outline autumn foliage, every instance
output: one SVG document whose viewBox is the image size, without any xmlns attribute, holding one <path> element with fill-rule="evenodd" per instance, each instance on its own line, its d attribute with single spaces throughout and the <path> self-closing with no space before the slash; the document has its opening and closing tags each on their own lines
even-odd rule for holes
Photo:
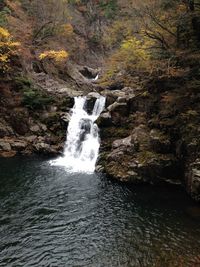
<svg viewBox="0 0 200 267">
<path fill-rule="evenodd" d="M 13 57 L 16 56 L 19 50 L 20 43 L 18 42 L 14 42 L 12 39 L 12 37 L 8 30 L 2 27 L 0 27 L 0 72 L 2 72 L 4 73 L 10 69 L 10 63 Z"/>
<path fill-rule="evenodd" d="M 67 59 L 69 55 L 68 52 L 67 52 L 64 50 L 57 51 L 53 50 L 48 50 L 50 51 L 46 51 L 42 53 L 39 55 L 39 59 L 42 60 L 46 59 L 46 58 L 54 60 L 58 63 L 63 61 Z"/>
<path fill-rule="evenodd" d="M 116 72 L 121 70 L 122 69 L 130 73 L 135 71 L 136 70 L 142 70 L 144 71 L 148 69 L 150 56 L 147 48 L 145 44 L 141 41 L 134 37 L 132 37 L 125 40 L 121 43 L 121 44 L 120 48 L 116 50 L 116 52 L 110 57 L 109 62 L 109 71 L 110 75 L 114 74 Z"/>
</svg>

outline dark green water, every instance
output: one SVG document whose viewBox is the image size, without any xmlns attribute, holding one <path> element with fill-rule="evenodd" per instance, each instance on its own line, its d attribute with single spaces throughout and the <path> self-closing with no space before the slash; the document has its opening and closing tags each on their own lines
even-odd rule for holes
<svg viewBox="0 0 200 267">
<path fill-rule="evenodd" d="M 135 187 L 131 188 L 110 181 L 101 175 L 69 174 L 61 167 L 51 167 L 46 159 L 24 159 L 16 158 L 0 160 L 0 266 L 16 267 L 21 266 L 67 267 L 74 266 L 114 267 L 123 266 L 192 266 L 191 262 L 200 254 L 200 209 L 179 189 L 171 188 Z"/>
</svg>

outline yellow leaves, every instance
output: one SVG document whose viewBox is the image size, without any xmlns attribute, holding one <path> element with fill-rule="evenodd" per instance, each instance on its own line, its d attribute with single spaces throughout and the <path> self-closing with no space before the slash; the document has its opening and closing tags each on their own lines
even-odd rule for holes
<svg viewBox="0 0 200 267">
<path fill-rule="evenodd" d="M 132 37 L 127 40 L 123 41 L 120 50 L 121 54 L 124 55 L 125 59 L 130 62 L 139 61 L 139 62 L 142 61 L 148 60 L 150 56 L 149 55 L 147 51 L 147 47 L 140 41 L 135 38 L 136 37 Z"/>
<path fill-rule="evenodd" d="M 10 37 L 10 34 L 7 29 L 5 29 L 2 27 L 0 27 L 0 40 L 6 39 Z"/>
<path fill-rule="evenodd" d="M 7 29 L 0 27 L 0 71 L 5 72 L 10 69 L 9 63 L 12 58 L 13 57 L 17 54 L 20 44 L 21 43 L 12 41 L 12 37 Z"/>
<path fill-rule="evenodd" d="M 108 69 L 107 76 L 111 77 L 112 76 L 119 71 L 122 70 L 126 71 L 128 73 L 135 72 L 133 71 L 141 70 L 145 71 L 149 69 L 150 65 L 150 56 L 148 50 L 148 48 L 143 42 L 132 36 L 122 42 L 120 47 L 109 59 Z"/>
<path fill-rule="evenodd" d="M 106 45 L 111 48 L 114 46 L 116 46 L 116 43 L 121 43 L 121 41 L 125 38 L 126 38 L 132 34 L 132 22 L 128 20 L 122 21 L 116 20 L 118 21 L 114 21 L 112 25 L 107 30 L 107 31 L 104 36 L 103 40 L 105 44 Z"/>
<path fill-rule="evenodd" d="M 0 62 L 5 63 L 7 63 L 9 60 L 7 55 L 0 54 Z"/>
<path fill-rule="evenodd" d="M 40 54 L 39 57 L 40 60 L 42 60 L 46 58 L 52 59 L 56 61 L 58 63 L 63 61 L 68 58 L 69 54 L 64 50 L 57 51 L 53 50 L 48 50 L 50 51 L 45 51 L 45 52 Z"/>
<path fill-rule="evenodd" d="M 4 47 L 10 50 L 11 49 L 19 47 L 21 45 L 20 42 L 14 42 L 10 41 L 4 42 L 0 41 L 0 50 L 3 46 Z"/>
</svg>

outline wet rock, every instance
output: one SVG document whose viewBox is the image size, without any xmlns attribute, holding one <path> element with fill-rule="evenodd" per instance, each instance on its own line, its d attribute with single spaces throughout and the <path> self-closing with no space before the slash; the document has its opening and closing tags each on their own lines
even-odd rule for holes
<svg viewBox="0 0 200 267">
<path fill-rule="evenodd" d="M 7 152 L 9 151 L 5 151 L 1 152 L 0 150 L 0 156 L 6 158 L 10 158 L 15 156 L 17 152 L 15 151 L 11 151 Z"/>
<path fill-rule="evenodd" d="M 63 147 L 63 143 L 62 145 L 61 140 L 58 145 L 58 139 L 56 142 L 55 138 L 39 136 L 35 141 L 32 146 L 32 149 L 35 153 L 49 155 L 58 155 L 62 149 Z"/>
<path fill-rule="evenodd" d="M 87 110 L 87 112 L 91 114 L 93 110 L 96 100 L 100 97 L 100 94 L 95 92 L 92 92 L 88 94 L 87 97 L 87 106 L 85 107 Z"/>
<path fill-rule="evenodd" d="M 111 127 L 112 125 L 112 121 L 111 116 L 109 112 L 104 112 L 106 113 L 102 113 L 99 117 L 97 121 L 97 125 L 101 128 Z"/>
<path fill-rule="evenodd" d="M 95 100 L 99 98 L 100 96 L 100 94 L 96 92 L 90 92 L 87 96 L 88 99 L 95 99 Z"/>
<path fill-rule="evenodd" d="M 61 126 L 62 125 L 67 128 L 71 117 L 69 113 L 63 113 L 60 118 L 61 122 Z"/>
<path fill-rule="evenodd" d="M 104 169 L 102 165 L 98 165 L 95 167 L 95 171 L 99 173 L 101 173 L 105 170 Z"/>
<path fill-rule="evenodd" d="M 189 165 L 188 169 L 188 173 L 186 174 L 187 190 L 194 200 L 195 199 L 196 201 L 200 201 L 200 160 L 198 157 L 198 159 Z"/>
</svg>

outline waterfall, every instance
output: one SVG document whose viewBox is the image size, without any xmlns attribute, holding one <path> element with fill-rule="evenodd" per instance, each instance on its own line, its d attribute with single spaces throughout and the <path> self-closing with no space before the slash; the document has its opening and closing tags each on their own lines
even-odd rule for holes
<svg viewBox="0 0 200 267">
<path fill-rule="evenodd" d="M 94 172 L 95 168 L 95 164 L 98 156 L 100 143 L 98 126 L 95 122 L 103 110 L 105 105 L 105 97 L 101 96 L 97 98 L 93 108 L 92 114 L 90 116 L 86 110 L 87 106 L 87 97 L 75 97 L 75 103 L 71 111 L 71 116 L 67 132 L 67 138 L 66 142 L 63 156 L 52 162 L 55 165 L 61 165 L 66 167 L 69 171 L 76 172 Z"/>
</svg>

